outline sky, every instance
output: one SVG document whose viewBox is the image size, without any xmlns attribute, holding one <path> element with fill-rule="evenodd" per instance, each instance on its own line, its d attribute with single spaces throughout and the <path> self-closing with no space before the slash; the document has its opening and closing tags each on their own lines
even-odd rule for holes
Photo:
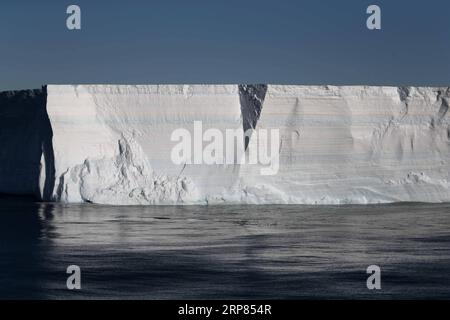
<svg viewBox="0 0 450 320">
<path fill-rule="evenodd" d="M 375 1 L 355 0 L 153 0 L 104 1 L 100 0 L 44 1 L 2 0 L 0 6 L 0 90 L 36 88 L 44 84 L 64 84 L 103 83 L 112 84 L 243 83 L 361 85 L 418 85 L 443 86 L 450 85 L 450 0 L 379 0 Z M 81 9 L 81 30 L 68 30 L 66 26 L 66 7 L 76 3 Z M 367 6 L 375 4 L 381 8 L 381 30 L 368 30 L 366 26 Z"/>
</svg>

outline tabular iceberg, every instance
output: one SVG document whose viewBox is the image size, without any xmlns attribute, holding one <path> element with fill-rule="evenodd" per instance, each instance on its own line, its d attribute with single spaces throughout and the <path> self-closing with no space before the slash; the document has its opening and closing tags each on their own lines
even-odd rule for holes
<svg viewBox="0 0 450 320">
<path fill-rule="evenodd" d="M 411 87 L 240 85 L 49 85 L 38 91 L 0 93 L 1 142 L 0 192 L 22 194 L 36 193 L 43 200 L 123 205 L 248 203 L 257 204 L 282 203 L 312 204 L 375 203 L 410 201 L 439 202 L 450 201 L 450 122 L 448 113 L 450 88 Z M 276 174 L 261 175 L 264 165 L 245 162 L 227 163 L 173 163 L 171 156 L 175 143 L 171 134 L 179 128 L 193 130 L 195 122 L 201 122 L 203 133 L 210 129 L 222 132 L 240 129 L 254 131 L 245 140 L 245 152 L 258 149 L 257 131 L 266 129 L 279 131 L 276 153 L 279 160 Z M 193 157 L 199 152 L 193 147 Z"/>
</svg>

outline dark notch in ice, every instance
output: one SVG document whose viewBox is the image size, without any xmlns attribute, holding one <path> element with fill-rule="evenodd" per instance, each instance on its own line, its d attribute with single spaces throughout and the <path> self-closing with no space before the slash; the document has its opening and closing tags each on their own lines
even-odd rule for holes
<svg viewBox="0 0 450 320">
<path fill-rule="evenodd" d="M 446 88 L 438 91 L 438 100 L 441 100 L 441 103 L 440 108 L 438 112 L 438 121 L 440 124 L 447 113 L 449 109 L 449 105 L 448 101 L 450 97 L 450 87 L 448 87 Z"/>
<path fill-rule="evenodd" d="M 46 109 L 47 95 L 46 85 L 42 89 L 10 91 L 0 92 L 0 140 L 2 144 L 0 152 L 0 194 L 29 195 L 40 197 L 49 201 L 53 190 L 54 172 L 54 158 L 52 142 L 52 130 Z M 46 161 L 45 172 L 46 177 L 44 187 L 43 194 L 39 194 L 40 162 L 42 155 Z"/>
<path fill-rule="evenodd" d="M 243 84 L 239 86 L 239 90 L 241 110 L 243 122 L 243 129 L 245 133 L 250 129 L 255 129 L 261 113 L 268 86 L 264 84 Z M 245 136 L 245 151 L 247 148 L 250 140 L 250 136 Z"/>
</svg>

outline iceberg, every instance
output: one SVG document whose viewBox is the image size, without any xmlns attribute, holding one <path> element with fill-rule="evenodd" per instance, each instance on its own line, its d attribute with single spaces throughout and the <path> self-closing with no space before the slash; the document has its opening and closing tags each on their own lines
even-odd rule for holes
<svg viewBox="0 0 450 320">
<path fill-rule="evenodd" d="M 48 85 L 39 90 L 0 92 L 0 138 L 2 142 L 0 157 L 0 193 L 36 195 L 40 200 L 73 203 L 85 202 L 120 205 L 195 204 L 358 204 L 404 202 L 450 202 L 450 120 L 449 115 L 450 87 L 314 86 L 260 84 L 256 85 Z M 258 138 L 258 130 L 277 131 L 276 150 L 269 150 L 277 156 L 277 171 L 273 174 L 260 174 L 267 164 L 244 161 L 208 163 L 189 161 L 182 163 L 173 161 L 174 142 L 173 133 L 180 128 L 193 132 L 195 122 L 201 122 L 203 139 L 208 132 L 224 133 L 229 130 L 246 132 L 242 142 L 243 156 L 248 158 L 251 150 L 259 150 L 265 142 Z M 213 141 L 203 140 L 192 145 L 193 158 Z"/>
</svg>

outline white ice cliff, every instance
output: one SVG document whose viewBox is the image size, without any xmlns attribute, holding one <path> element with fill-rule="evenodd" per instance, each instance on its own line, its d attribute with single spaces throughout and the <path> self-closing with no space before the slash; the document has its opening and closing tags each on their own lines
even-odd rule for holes
<svg viewBox="0 0 450 320">
<path fill-rule="evenodd" d="M 133 204 L 298 203 L 313 204 L 376 203 L 408 201 L 441 202 L 450 201 L 450 117 L 448 111 L 450 100 L 450 88 L 412 87 L 239 85 L 49 85 L 41 91 L 0 93 L 0 137 L 2 145 L 0 156 L 0 192 L 17 194 L 36 193 L 44 200 L 128 205 Z M 170 155 L 176 143 L 171 138 L 175 129 L 184 128 L 194 133 L 194 121 L 201 122 L 203 133 L 210 129 L 224 133 L 228 129 L 255 129 L 246 141 L 247 155 L 251 148 L 258 148 L 257 131 L 263 129 L 279 131 L 278 151 L 279 163 L 276 174 L 261 175 L 262 164 L 242 164 L 174 163 Z M 200 149 L 192 148 L 193 157 L 209 143 L 204 141 Z"/>
</svg>

